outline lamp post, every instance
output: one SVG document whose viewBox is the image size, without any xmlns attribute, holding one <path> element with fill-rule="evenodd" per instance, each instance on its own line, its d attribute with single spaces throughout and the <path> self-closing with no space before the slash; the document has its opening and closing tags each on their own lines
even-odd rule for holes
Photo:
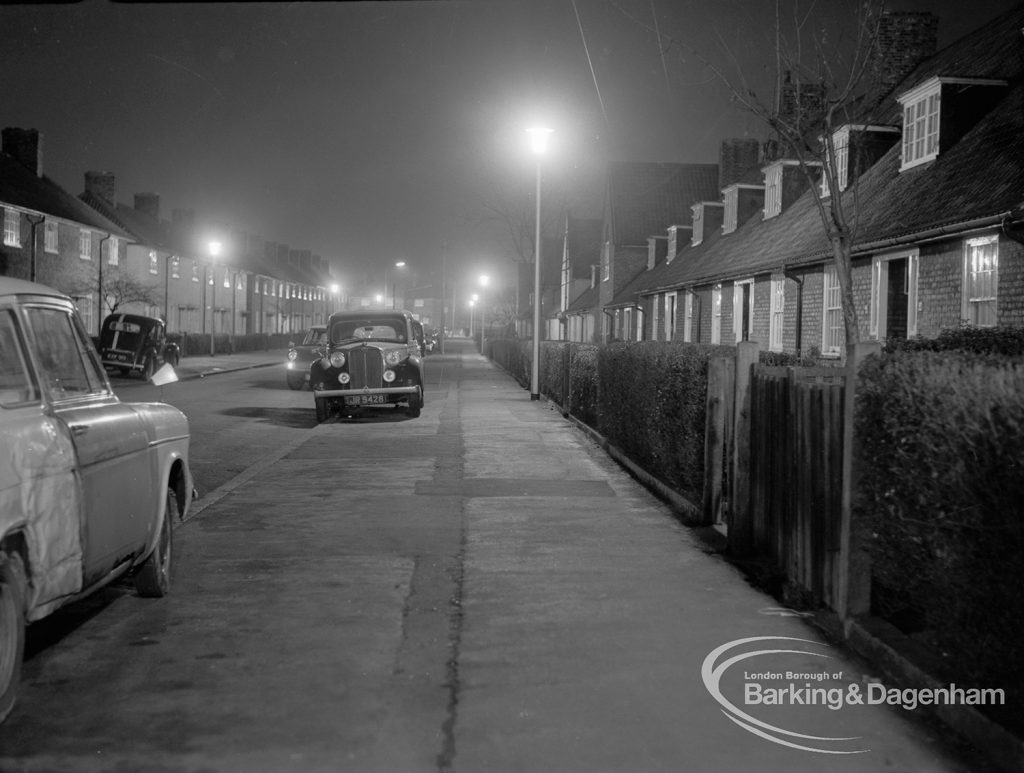
<svg viewBox="0 0 1024 773">
<path fill-rule="evenodd" d="M 215 306 L 216 284 L 215 264 L 217 256 L 221 254 L 222 244 L 218 241 L 212 241 L 208 243 L 208 251 L 211 258 L 210 270 L 211 274 L 211 281 L 209 285 L 211 289 L 211 313 L 210 336 L 210 356 L 213 357 L 215 353 Z"/>
<path fill-rule="evenodd" d="M 480 350 L 483 355 L 484 352 L 484 347 L 486 335 L 485 309 L 486 307 L 481 298 L 480 324 L 481 340 Z M 483 292 L 483 288 L 486 288 L 489 283 L 489 278 L 486 274 L 479 277 L 479 283 L 481 287 L 481 295 Z"/>
<path fill-rule="evenodd" d="M 541 245 L 541 159 L 547 148 L 547 141 L 552 130 L 541 126 L 527 129 L 531 139 L 531 149 L 537 158 L 536 180 L 535 247 L 532 356 L 530 392 L 530 400 L 539 400 L 540 309 L 541 267 L 542 252 Z"/>
<path fill-rule="evenodd" d="M 469 335 L 471 340 L 474 340 L 473 329 L 473 311 L 476 301 L 477 296 L 475 294 L 470 300 L 468 304 L 470 308 L 469 317 Z"/>
<path fill-rule="evenodd" d="M 340 286 L 336 283 L 332 283 L 329 288 L 332 299 L 331 310 L 326 316 L 328 317 L 335 311 L 339 310 L 339 302 Z"/>
<path fill-rule="evenodd" d="M 391 297 L 391 308 L 396 309 L 396 277 L 394 273 L 392 273 L 392 281 L 391 288 L 392 292 Z M 405 261 L 399 261 L 394 264 L 395 269 L 405 268 Z M 385 278 L 385 297 L 387 290 L 387 282 Z"/>
</svg>

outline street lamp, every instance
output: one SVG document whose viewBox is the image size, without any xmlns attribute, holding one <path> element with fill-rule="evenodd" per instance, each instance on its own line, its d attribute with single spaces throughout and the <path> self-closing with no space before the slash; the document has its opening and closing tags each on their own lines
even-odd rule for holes
<svg viewBox="0 0 1024 773">
<path fill-rule="evenodd" d="M 391 288 L 392 292 L 391 303 L 391 307 L 393 310 L 396 306 L 395 289 L 395 276 L 392 272 L 391 279 Z M 388 273 L 389 269 L 385 265 L 384 294 L 384 299 L 387 300 L 388 280 Z M 403 261 L 398 261 L 394 263 L 394 269 L 400 269 L 405 267 L 406 263 Z"/>
<path fill-rule="evenodd" d="M 531 141 L 531 150 L 537 156 L 536 179 L 535 249 L 532 356 L 530 392 L 530 400 L 539 400 L 540 309 L 541 265 L 542 254 L 541 245 L 541 175 L 542 157 L 546 150 L 551 129 L 540 127 L 527 128 Z"/>
<path fill-rule="evenodd" d="M 216 283 L 215 266 L 216 258 L 220 255 L 222 248 L 222 244 L 218 241 L 210 241 L 208 244 L 208 251 L 211 258 L 211 263 L 210 268 L 212 281 L 208 284 L 211 288 L 211 314 L 210 337 L 210 356 L 213 357 L 215 353 L 215 342 L 214 338 L 215 328 L 215 305 Z"/>
<path fill-rule="evenodd" d="M 481 302 L 480 320 L 481 342 L 480 348 L 482 355 L 484 352 L 484 348 L 486 333 L 485 310 L 485 304 Z M 482 288 L 486 288 L 489 283 L 489 278 L 486 274 L 479 277 L 479 283 Z M 473 295 L 475 299 L 477 296 Z"/>
<path fill-rule="evenodd" d="M 468 304 L 470 308 L 469 319 L 469 333 L 470 339 L 475 341 L 473 328 L 474 316 L 474 308 L 478 297 L 475 293 L 469 301 Z"/>
<path fill-rule="evenodd" d="M 331 312 L 339 310 L 339 302 L 340 286 L 336 283 L 332 283 L 330 286 L 329 291 L 332 298 Z M 330 312 L 326 316 L 330 317 Z"/>
</svg>

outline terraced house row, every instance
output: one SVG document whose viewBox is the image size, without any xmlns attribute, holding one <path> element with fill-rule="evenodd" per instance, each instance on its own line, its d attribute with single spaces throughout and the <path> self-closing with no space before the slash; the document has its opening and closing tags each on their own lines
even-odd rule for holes
<svg viewBox="0 0 1024 773">
<path fill-rule="evenodd" d="M 159 194 L 137 193 L 131 205 L 117 201 L 115 175 L 105 172 L 86 172 L 83 192 L 76 198 L 43 173 L 43 137 L 36 129 L 3 128 L 0 152 L 0 207 L 3 211 L 4 231 L 0 254 L 0 274 L 29 279 L 52 286 L 73 297 L 89 332 L 96 334 L 104 316 L 116 305 L 119 310 L 165 318 L 169 332 L 229 335 L 292 333 L 323 321 L 339 301 L 332 294 L 332 262 L 307 250 L 296 250 L 240 230 L 198 219 L 192 210 L 174 209 L 170 221 L 161 216 Z"/>
<path fill-rule="evenodd" d="M 935 52 L 936 19 L 929 14 L 887 14 L 880 71 L 890 79 L 871 123 L 852 120 L 835 131 L 838 191 L 816 181 L 813 191 L 797 161 L 772 152 L 772 145 L 747 138 L 723 142 L 718 164 L 615 164 L 609 169 L 604 216 L 599 220 L 567 219 L 562 241 L 561 296 L 549 304 L 548 337 L 570 341 L 665 340 L 721 344 L 752 340 L 771 351 L 839 356 L 845 343 L 838 279 L 818 204 L 840 195 L 855 228 L 852 277 L 861 339 L 929 337 L 959 325 L 1024 325 L 1024 4 L 942 50 Z"/>
</svg>

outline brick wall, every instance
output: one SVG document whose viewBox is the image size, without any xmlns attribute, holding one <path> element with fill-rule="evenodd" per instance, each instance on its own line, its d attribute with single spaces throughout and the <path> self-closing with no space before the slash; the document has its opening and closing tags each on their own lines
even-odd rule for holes
<svg viewBox="0 0 1024 773">
<path fill-rule="evenodd" d="M 918 334 L 928 338 L 935 337 L 944 329 L 958 326 L 961 318 L 964 248 L 962 240 L 934 245 L 921 246 L 918 269 Z"/>
<path fill-rule="evenodd" d="M 1024 326 L 1024 245 L 1006 238 L 1001 238 L 999 246 L 998 311 L 998 321 L 1000 325 Z"/>
</svg>

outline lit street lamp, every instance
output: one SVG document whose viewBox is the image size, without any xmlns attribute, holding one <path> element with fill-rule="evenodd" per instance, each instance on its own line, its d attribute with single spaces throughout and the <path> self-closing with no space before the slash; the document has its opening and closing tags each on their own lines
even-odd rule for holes
<svg viewBox="0 0 1024 773">
<path fill-rule="evenodd" d="M 535 256 L 533 306 L 533 327 L 530 395 L 531 400 L 539 400 L 540 309 L 541 267 L 542 252 L 541 247 L 541 159 L 547 148 L 547 141 L 552 130 L 541 126 L 527 129 L 531 139 L 531 150 L 537 157 L 536 181 L 535 248 Z"/>
<path fill-rule="evenodd" d="M 480 350 L 483 354 L 486 334 L 485 311 L 485 305 L 481 300 L 480 323 L 481 341 Z M 486 288 L 489 283 L 489 278 L 486 274 L 479 277 L 479 283 L 482 288 Z M 473 295 L 474 299 L 476 299 L 477 295 Z"/>
<path fill-rule="evenodd" d="M 396 295 L 395 290 L 396 280 L 394 273 L 392 273 L 391 280 L 391 308 L 396 309 Z M 384 298 L 386 302 L 388 286 L 388 267 L 385 267 Z M 406 264 L 404 261 L 399 261 L 394 264 L 394 268 L 399 269 L 404 268 Z"/>
<path fill-rule="evenodd" d="M 469 335 L 471 340 L 474 340 L 473 323 L 474 316 L 473 315 L 473 311 L 478 295 L 473 295 L 468 304 L 470 308 L 469 319 Z"/>
<path fill-rule="evenodd" d="M 215 270 L 216 258 L 220 255 L 222 248 L 220 241 L 212 241 L 208 243 L 208 249 L 211 259 L 210 269 L 211 275 L 211 281 L 209 285 L 211 289 L 211 314 L 210 337 L 210 356 L 213 357 L 215 353 L 215 309 L 216 277 Z"/>
<path fill-rule="evenodd" d="M 335 311 L 339 310 L 339 302 L 340 286 L 336 283 L 332 283 L 330 286 L 329 291 L 332 298 L 331 311 L 325 316 L 328 316 Z"/>
</svg>

